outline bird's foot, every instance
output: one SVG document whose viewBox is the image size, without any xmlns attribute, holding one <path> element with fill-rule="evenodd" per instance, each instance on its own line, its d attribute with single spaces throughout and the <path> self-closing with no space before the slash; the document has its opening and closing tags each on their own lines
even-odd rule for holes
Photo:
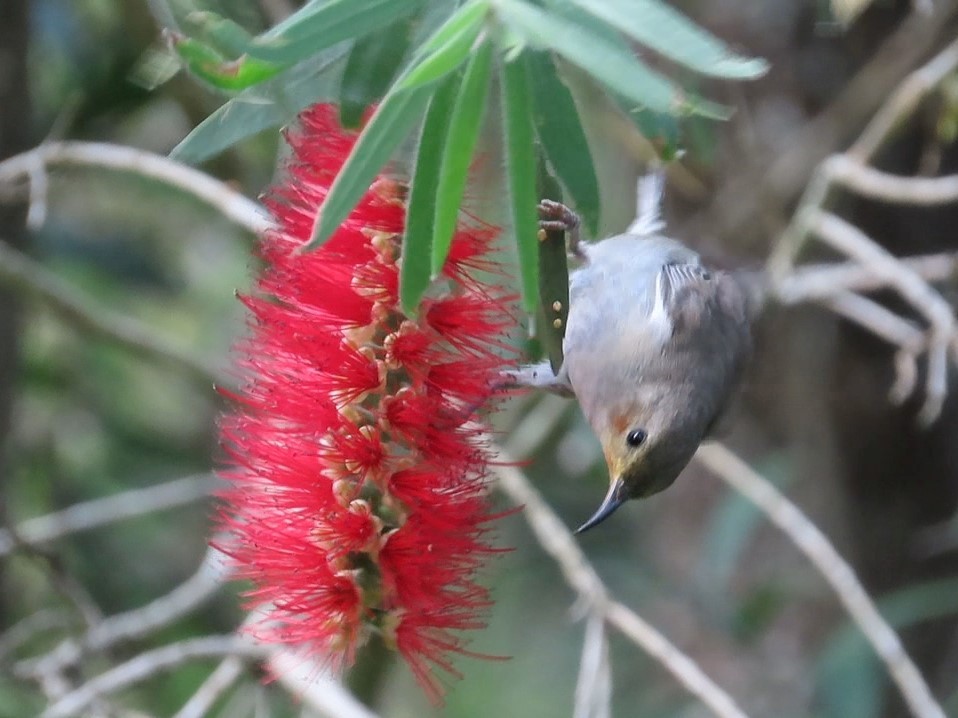
<svg viewBox="0 0 958 718">
<path fill-rule="evenodd" d="M 580 227 L 581 221 L 579 215 L 567 206 L 554 200 L 542 199 L 538 206 L 540 218 L 539 225 L 542 230 L 551 231 L 561 231 L 567 233 L 569 250 L 573 255 L 581 259 L 585 257 L 580 245 Z"/>
<path fill-rule="evenodd" d="M 554 374 L 548 362 L 542 362 L 536 364 L 520 366 L 514 369 L 506 370 L 501 373 L 497 388 L 502 389 L 531 388 L 540 389 L 565 397 L 574 397 L 574 393 L 566 375 L 560 370 L 558 377 Z"/>
</svg>

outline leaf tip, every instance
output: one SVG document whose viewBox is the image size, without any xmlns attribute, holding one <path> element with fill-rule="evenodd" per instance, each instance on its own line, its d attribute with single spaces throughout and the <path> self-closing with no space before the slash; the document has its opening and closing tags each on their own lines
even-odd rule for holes
<svg viewBox="0 0 958 718">
<path fill-rule="evenodd" d="M 323 215 L 322 208 L 320 208 L 313 225 L 311 235 L 309 240 L 298 247 L 295 251 L 296 254 L 304 254 L 313 251 L 318 248 L 327 241 L 333 232 L 333 228 L 328 227 Z"/>
</svg>

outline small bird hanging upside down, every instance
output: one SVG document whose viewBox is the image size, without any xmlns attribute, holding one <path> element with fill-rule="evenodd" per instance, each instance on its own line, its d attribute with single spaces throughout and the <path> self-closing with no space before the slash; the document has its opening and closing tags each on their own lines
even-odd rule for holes
<svg viewBox="0 0 958 718">
<path fill-rule="evenodd" d="M 691 459 L 701 441 L 713 431 L 729 404 L 751 350 L 747 294 L 733 275 L 704 268 L 697 253 L 660 233 L 665 228 L 659 214 L 662 175 L 651 175 L 639 181 L 637 218 L 625 233 L 594 244 L 578 243 L 578 217 L 562 204 L 545 200 L 539 205 L 545 229 L 564 229 L 570 233 L 570 249 L 583 263 L 570 276 L 570 304 L 563 346 L 564 361 L 556 376 L 547 362 L 524 366 L 510 374 L 511 384 L 545 389 L 566 396 L 575 396 L 600 443 L 609 469 L 610 487 L 599 508 L 577 533 L 598 525 L 628 499 L 648 497 L 669 487 Z"/>
</svg>

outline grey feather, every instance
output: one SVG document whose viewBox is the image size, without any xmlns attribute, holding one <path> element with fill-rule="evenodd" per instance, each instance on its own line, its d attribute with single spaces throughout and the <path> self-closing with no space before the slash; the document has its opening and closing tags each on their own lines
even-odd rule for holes
<svg viewBox="0 0 958 718">
<path fill-rule="evenodd" d="M 601 437 L 613 406 L 636 398 L 656 401 L 660 391 L 668 392 L 676 406 L 669 410 L 683 413 L 681 420 L 696 445 L 721 415 L 738 380 L 750 347 L 745 294 L 730 274 L 707 270 L 695 252 L 670 238 L 619 235 L 587 248 L 587 263 L 571 276 L 570 309 L 564 346 L 565 371 L 588 419 Z"/>
<path fill-rule="evenodd" d="M 590 528 L 606 518 L 627 499 L 648 496 L 669 486 L 688 463 L 702 439 L 710 434 L 726 410 L 751 350 L 747 291 L 731 274 L 707 269 L 696 252 L 660 233 L 664 226 L 659 213 L 662 185 L 661 175 L 654 175 L 639 182 L 637 218 L 627 233 L 581 248 L 582 265 L 570 277 L 569 309 L 563 346 L 564 363 L 556 376 L 545 363 L 524 367 L 508 375 L 508 382 L 574 395 L 602 445 L 610 472 L 610 489 L 595 515 L 579 530 Z"/>
</svg>

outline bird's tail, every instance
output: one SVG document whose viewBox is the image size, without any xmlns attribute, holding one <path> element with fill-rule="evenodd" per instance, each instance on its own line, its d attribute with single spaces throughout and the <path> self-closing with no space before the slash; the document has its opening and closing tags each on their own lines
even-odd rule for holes
<svg viewBox="0 0 958 718">
<path fill-rule="evenodd" d="M 628 234 L 646 236 L 657 234 L 665 228 L 665 223 L 661 216 L 661 206 L 665 182 L 665 173 L 663 169 L 657 168 L 648 174 L 640 177 L 637 183 L 637 194 L 636 217 L 627 230 Z"/>
</svg>

